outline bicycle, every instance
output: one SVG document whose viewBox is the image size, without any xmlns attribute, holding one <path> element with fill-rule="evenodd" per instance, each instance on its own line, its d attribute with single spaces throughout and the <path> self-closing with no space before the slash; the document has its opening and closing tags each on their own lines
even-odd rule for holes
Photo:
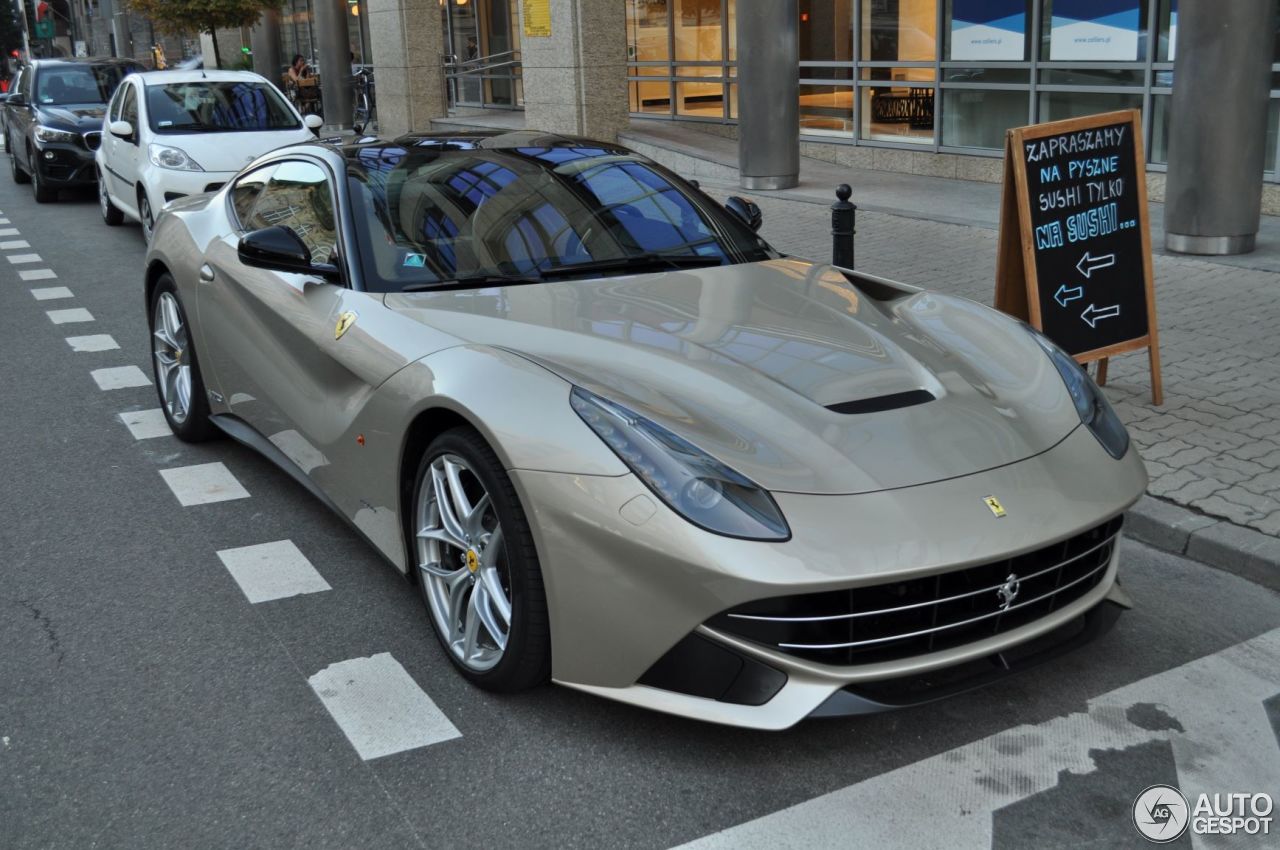
<svg viewBox="0 0 1280 850">
<path fill-rule="evenodd" d="M 352 126 L 357 134 L 364 134 L 365 130 L 372 118 L 374 106 L 374 78 L 373 71 L 366 67 L 360 67 L 353 76 L 354 87 Z"/>
</svg>

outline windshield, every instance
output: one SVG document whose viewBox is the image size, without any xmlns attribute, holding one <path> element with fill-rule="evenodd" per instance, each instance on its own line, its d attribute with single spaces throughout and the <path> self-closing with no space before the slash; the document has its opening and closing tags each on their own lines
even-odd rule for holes
<svg viewBox="0 0 1280 850">
<path fill-rule="evenodd" d="M 267 83 L 247 81 L 199 81 L 146 86 L 148 122 L 153 131 L 159 134 L 288 130 L 300 128 L 301 124 L 274 88 Z"/>
<path fill-rule="evenodd" d="M 113 65 L 64 65 L 40 68 L 36 81 L 36 102 L 41 105 L 75 105 L 106 104 L 123 78 L 132 68 Z"/>
<path fill-rule="evenodd" d="M 349 153 L 351 197 L 367 288 L 378 292 L 423 289 L 461 279 L 482 285 L 513 277 L 528 280 L 567 277 L 575 265 L 590 264 L 582 274 L 605 276 L 684 267 L 752 262 L 777 256 L 765 242 L 721 207 L 656 164 L 617 149 L 554 147 L 486 149 L 432 143 L 422 147 L 368 146 Z"/>
</svg>

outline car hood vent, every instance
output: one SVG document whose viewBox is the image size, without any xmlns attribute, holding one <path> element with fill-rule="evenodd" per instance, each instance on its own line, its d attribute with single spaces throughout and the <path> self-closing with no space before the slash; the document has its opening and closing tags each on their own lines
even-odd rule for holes
<svg viewBox="0 0 1280 850">
<path fill-rule="evenodd" d="M 869 398 L 826 405 L 827 409 L 840 414 L 861 414 L 878 412 L 908 407 L 934 401 L 936 397 L 927 390 L 920 389 L 883 395 Z"/>
</svg>

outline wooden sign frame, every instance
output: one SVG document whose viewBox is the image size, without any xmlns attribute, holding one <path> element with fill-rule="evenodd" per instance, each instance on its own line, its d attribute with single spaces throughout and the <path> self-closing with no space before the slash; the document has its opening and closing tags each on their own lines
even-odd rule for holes
<svg viewBox="0 0 1280 850">
<path fill-rule="evenodd" d="M 1012 129 L 1006 132 L 1003 181 L 996 277 L 995 307 L 1003 312 L 1024 319 L 1038 330 L 1043 329 L 1030 194 L 1028 187 L 1025 142 L 1129 122 L 1134 148 L 1136 179 L 1134 189 L 1137 200 L 1148 331 L 1144 336 L 1077 354 L 1074 358 L 1082 364 L 1098 361 L 1098 384 L 1105 384 L 1109 357 L 1146 348 L 1149 354 L 1153 404 L 1162 405 L 1163 396 L 1154 287 L 1142 124 L 1140 110 L 1131 109 Z"/>
</svg>

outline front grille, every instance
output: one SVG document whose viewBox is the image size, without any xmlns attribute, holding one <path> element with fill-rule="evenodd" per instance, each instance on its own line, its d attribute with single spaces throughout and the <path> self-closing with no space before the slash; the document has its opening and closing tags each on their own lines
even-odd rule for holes
<svg viewBox="0 0 1280 850">
<path fill-rule="evenodd" d="M 981 640 L 1029 624 L 1084 596 L 1103 580 L 1123 521 L 1119 515 L 1108 522 L 1063 541 L 1015 557 L 922 578 L 844 590 L 757 600 L 722 613 L 706 622 L 712 628 L 807 659 L 834 665 L 859 665 L 921 655 Z"/>
<path fill-rule="evenodd" d="M 96 151 L 101 145 L 101 131 L 91 131 L 83 134 L 84 143 L 86 148 L 91 151 Z"/>
<path fill-rule="evenodd" d="M 205 192 L 213 192 L 218 190 L 224 186 L 226 182 L 213 182 L 206 185 L 203 190 Z"/>
</svg>

